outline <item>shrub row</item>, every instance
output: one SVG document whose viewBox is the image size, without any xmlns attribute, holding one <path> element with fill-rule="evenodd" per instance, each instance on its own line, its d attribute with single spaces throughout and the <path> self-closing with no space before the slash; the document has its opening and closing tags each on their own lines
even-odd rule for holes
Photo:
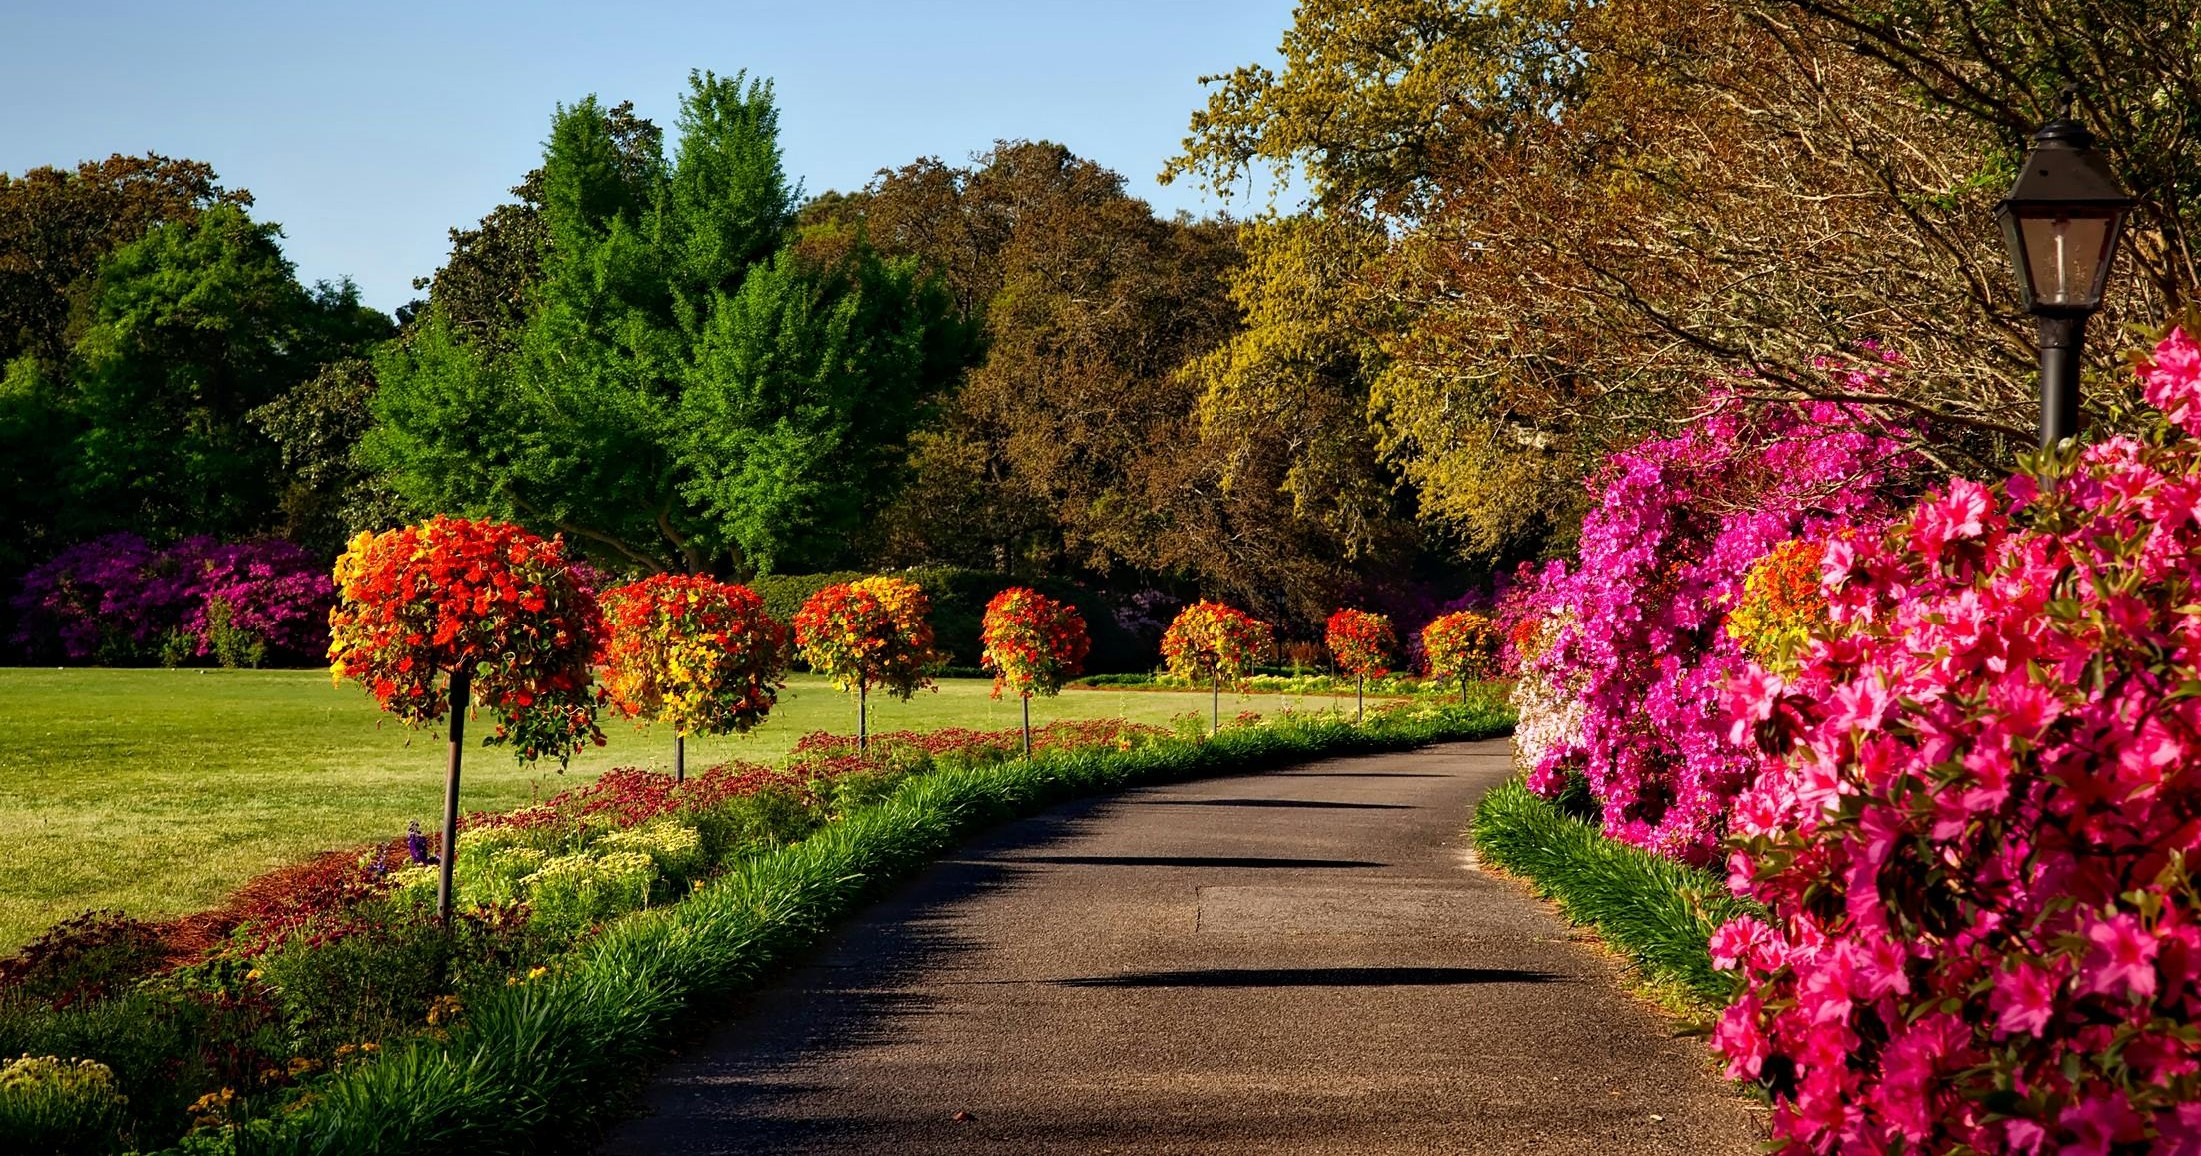
<svg viewBox="0 0 2201 1156">
<path fill-rule="evenodd" d="M 753 984 L 890 880 L 903 877 L 985 826 L 1073 797 L 1143 783 L 1259 770 L 1315 756 L 1401 748 L 1431 741 L 1501 734 L 1510 721 L 1494 711 L 1421 711 L 1375 715 L 1364 729 L 1333 721 L 1303 721 L 1225 731 L 1209 742 L 1173 739 L 1127 751 L 1087 748 L 990 766 L 947 770 L 909 779 L 889 797 L 789 848 L 752 859 L 677 906 L 638 913 L 618 922 L 545 979 L 496 992 L 444 1040 L 418 1038 L 389 1054 L 320 1082 L 292 1113 L 250 1129 L 268 1150 L 361 1155 L 452 1145 L 499 1151 L 560 1147 L 583 1137 L 687 1016 Z"/>
<path fill-rule="evenodd" d="M 1155 646 L 1122 629 L 1108 604 L 1088 589 L 1054 578 L 1026 581 L 991 572 L 947 567 L 919 567 L 896 573 L 921 586 L 931 603 L 930 621 L 938 648 L 947 653 L 950 669 L 978 670 L 982 653 L 981 630 L 985 608 L 993 597 L 1011 586 L 1024 586 L 1074 606 L 1088 626 L 1093 644 L 1086 666 L 1095 671 L 1133 671 L 1148 668 L 1156 661 Z M 808 598 L 829 586 L 855 581 L 868 576 L 861 571 L 796 575 L 760 575 L 748 583 L 776 619 L 789 622 Z"/>
</svg>

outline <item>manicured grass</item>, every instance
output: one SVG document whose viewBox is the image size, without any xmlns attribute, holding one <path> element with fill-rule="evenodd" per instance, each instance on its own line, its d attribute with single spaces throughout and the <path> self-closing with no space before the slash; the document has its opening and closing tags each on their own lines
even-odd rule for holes
<svg viewBox="0 0 2201 1156">
<path fill-rule="evenodd" d="M 440 816 L 444 746 L 440 738 L 386 721 L 357 686 L 333 687 L 321 671 L 0 669 L 0 701 L 7 702 L 16 725 L 0 756 L 0 953 L 19 945 L 58 919 L 90 907 L 118 907 L 147 918 L 209 908 L 241 882 L 261 872 L 324 850 L 402 834 L 409 818 L 432 830 Z M 509 809 L 619 766 L 671 766 L 671 736 L 607 721 L 608 747 L 584 752 L 562 776 L 552 762 L 523 767 L 499 747 L 469 749 L 462 805 L 468 809 Z M 770 721 L 749 736 L 693 740 L 687 758 L 692 771 L 726 759 L 777 762 L 805 732 L 853 732 L 854 702 L 817 677 L 796 676 Z M 1014 700 L 992 701 L 988 681 L 957 679 L 908 703 L 874 700 L 873 729 L 1010 728 L 1020 717 Z M 1033 722 L 1115 716 L 1165 725 L 1172 715 L 1209 709 L 1206 694 L 1075 690 L 1033 704 Z M 1286 704 L 1271 696 L 1237 705 L 1226 695 L 1223 709 L 1274 712 Z M 1328 707 L 1326 697 L 1288 701 L 1304 710 Z"/>
<path fill-rule="evenodd" d="M 1479 855 L 1488 864 L 1525 879 L 1537 893 L 1555 901 L 1572 921 L 1593 928 L 1606 943 L 1638 965 L 1652 988 L 1676 995 L 1702 1013 L 1724 1006 L 1732 993 L 1733 976 L 1713 969 L 1707 947 L 1710 935 L 1729 919 L 1756 909 L 1733 895 L 1719 876 L 1604 837 L 1595 825 L 1570 815 L 1513 780 L 1489 791 L 1477 806 L 1471 832 Z"/>
</svg>

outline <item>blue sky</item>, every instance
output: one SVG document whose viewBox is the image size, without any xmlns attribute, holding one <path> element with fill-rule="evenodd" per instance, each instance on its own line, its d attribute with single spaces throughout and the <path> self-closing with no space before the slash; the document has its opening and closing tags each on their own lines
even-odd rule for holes
<svg viewBox="0 0 2201 1156">
<path fill-rule="evenodd" d="M 257 216 L 283 224 L 287 251 L 306 280 L 353 276 L 370 304 L 390 310 L 414 296 L 409 281 L 441 264 L 449 226 L 476 221 L 536 162 L 554 105 L 594 93 L 613 103 L 626 98 L 669 130 L 690 68 L 770 76 L 777 84 L 787 168 L 812 192 L 861 186 L 873 171 L 932 154 L 957 163 L 1000 138 L 1051 138 L 1126 175 L 1130 189 L 1165 211 L 1223 209 L 1183 182 L 1163 189 L 1153 179 L 1204 98 L 1196 77 L 1273 57 L 1291 14 L 1290 0 L 1024 0 L 1020 2 L 599 3 L 153 4 L 11 0 L 0 28 L 0 172 L 150 150 L 212 162 L 226 184 L 254 192 Z"/>
</svg>

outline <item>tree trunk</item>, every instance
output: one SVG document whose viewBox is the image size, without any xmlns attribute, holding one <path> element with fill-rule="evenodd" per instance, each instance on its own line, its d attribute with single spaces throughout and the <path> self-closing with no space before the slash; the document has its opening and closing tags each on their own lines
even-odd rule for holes
<svg viewBox="0 0 2201 1156">
<path fill-rule="evenodd" d="M 684 734 L 676 734 L 675 749 L 675 771 L 676 783 L 684 782 L 685 749 L 684 751 L 685 738 Z"/>
<path fill-rule="evenodd" d="M 458 804 L 460 791 L 464 725 L 470 702 L 471 667 L 463 663 L 451 674 L 449 682 L 450 704 L 449 751 L 437 901 L 437 916 L 448 928 L 454 908 L 453 877 L 456 855 Z"/>
<path fill-rule="evenodd" d="M 1218 668 L 1211 674 L 1211 737 L 1219 733 L 1219 707 L 1220 677 Z"/>
<path fill-rule="evenodd" d="M 1030 760 L 1032 753 L 1032 739 L 1030 709 L 1030 694 L 1021 695 L 1023 722 L 1023 753 L 1026 760 Z"/>
<path fill-rule="evenodd" d="M 868 746 L 867 713 L 867 684 L 859 681 L 859 711 L 858 728 L 859 754 L 864 753 Z"/>
<path fill-rule="evenodd" d="M 1366 676 L 1364 672 L 1357 676 L 1356 695 L 1356 724 L 1364 723 L 1365 715 L 1365 686 Z"/>
</svg>

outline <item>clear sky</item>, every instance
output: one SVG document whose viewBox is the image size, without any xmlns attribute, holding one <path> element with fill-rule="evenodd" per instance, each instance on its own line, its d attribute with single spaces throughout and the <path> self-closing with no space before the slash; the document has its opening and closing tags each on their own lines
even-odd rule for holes
<svg viewBox="0 0 2201 1156">
<path fill-rule="evenodd" d="M 0 0 L 0 172 L 150 150 L 213 163 L 225 184 L 253 192 L 256 217 L 283 225 L 288 253 L 306 280 L 353 276 L 370 304 L 389 310 L 416 296 L 409 283 L 442 263 L 449 226 L 473 223 L 537 162 L 554 105 L 594 93 L 611 103 L 626 99 L 670 131 L 689 69 L 746 70 L 776 81 L 787 167 L 811 193 L 862 186 L 874 171 L 930 154 L 957 163 L 1001 138 L 1051 138 L 1126 175 L 1130 190 L 1163 211 L 1223 209 L 1183 182 L 1164 189 L 1152 179 L 1183 138 L 1190 113 L 1205 100 L 1198 76 L 1273 58 L 1292 11 L 1290 0 L 814 0 L 774 3 L 320 3 L 109 3 L 102 0 Z"/>
</svg>

